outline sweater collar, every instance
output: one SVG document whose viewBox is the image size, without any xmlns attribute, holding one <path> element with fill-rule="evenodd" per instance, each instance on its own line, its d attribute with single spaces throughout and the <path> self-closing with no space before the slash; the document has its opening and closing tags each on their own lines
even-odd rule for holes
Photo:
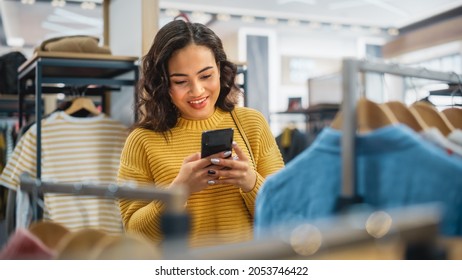
<svg viewBox="0 0 462 280">
<path fill-rule="evenodd" d="M 218 124 L 221 123 L 225 116 L 230 113 L 224 111 L 219 108 L 216 108 L 213 114 L 209 118 L 202 120 L 190 120 L 180 117 L 178 120 L 177 127 L 181 129 L 196 130 L 204 131 L 205 130 L 215 129 Z"/>
</svg>

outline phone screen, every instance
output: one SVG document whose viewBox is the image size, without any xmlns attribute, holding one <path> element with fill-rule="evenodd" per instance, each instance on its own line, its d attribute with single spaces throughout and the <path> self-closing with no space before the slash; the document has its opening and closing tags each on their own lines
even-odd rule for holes
<svg viewBox="0 0 462 280">
<path fill-rule="evenodd" d="M 201 157 L 203 158 L 213 154 L 225 151 L 232 151 L 233 133 L 233 129 L 231 128 L 226 129 L 213 130 L 205 131 L 202 134 Z"/>
</svg>

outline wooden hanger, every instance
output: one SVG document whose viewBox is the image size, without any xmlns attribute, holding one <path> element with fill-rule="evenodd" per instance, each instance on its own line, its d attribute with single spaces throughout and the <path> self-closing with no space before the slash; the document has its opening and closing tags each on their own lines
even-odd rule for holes
<svg viewBox="0 0 462 280">
<path fill-rule="evenodd" d="M 462 109 L 453 107 L 445 109 L 442 112 L 449 121 L 449 122 L 455 127 L 453 128 L 462 129 Z"/>
<path fill-rule="evenodd" d="M 66 114 L 71 115 L 81 110 L 85 110 L 93 115 L 97 115 L 101 113 L 100 112 L 96 107 L 92 100 L 90 98 L 84 97 L 79 97 L 75 99 L 72 102 L 71 106 L 67 109 L 65 111 Z"/>
<path fill-rule="evenodd" d="M 426 102 L 418 101 L 411 105 L 409 109 L 416 117 L 420 117 L 428 127 L 435 127 L 446 137 L 454 128 L 445 115 L 441 113 L 432 105 Z"/>
<path fill-rule="evenodd" d="M 383 107 L 376 103 L 365 98 L 361 98 L 358 100 L 356 112 L 357 116 L 357 128 L 358 132 L 363 133 L 369 132 L 379 128 L 398 123 L 398 121 L 395 116 L 391 113 L 387 107 Z M 332 128 L 340 130 L 342 126 L 343 120 L 343 116 L 342 112 L 338 112 L 331 124 Z"/>
<path fill-rule="evenodd" d="M 427 128 L 428 128 L 424 121 L 418 116 L 414 115 L 404 103 L 397 101 L 390 101 L 383 104 L 383 105 L 389 108 L 389 109 L 400 123 L 404 124 L 408 126 L 414 130 L 414 131 L 419 132 Z"/>
<path fill-rule="evenodd" d="M 144 260 L 162 259 L 162 254 L 160 248 L 156 247 L 153 243 L 140 237 L 125 233 L 127 234 L 116 236 L 107 236 L 101 239 L 95 247 L 95 254 L 93 259 L 104 260 L 137 260 L 135 259 Z"/>
<path fill-rule="evenodd" d="M 82 229 L 68 234 L 61 239 L 56 248 L 57 254 L 57 259 L 64 260 L 81 260 L 90 259 L 94 255 L 93 251 L 97 242 L 106 236 L 107 234 L 99 230 L 93 229 L 87 228 L 89 229 Z"/>
<path fill-rule="evenodd" d="M 56 251 L 58 244 L 63 237 L 69 234 L 69 230 L 65 227 L 61 225 L 54 222 L 48 221 L 40 221 L 32 223 L 29 227 L 29 231 L 36 236 L 49 248 Z"/>
</svg>

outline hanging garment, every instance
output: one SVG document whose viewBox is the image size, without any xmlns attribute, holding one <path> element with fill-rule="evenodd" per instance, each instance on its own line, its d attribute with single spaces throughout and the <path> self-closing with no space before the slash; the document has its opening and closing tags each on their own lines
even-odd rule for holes
<svg viewBox="0 0 462 280">
<path fill-rule="evenodd" d="M 431 202 L 441 202 L 445 209 L 442 219 L 441 232 L 447 235 L 462 235 L 462 161 L 457 157 L 448 156 L 442 149 L 422 139 L 420 135 L 403 124 L 382 127 L 365 134 L 357 134 L 356 139 L 356 186 L 365 203 L 373 207 L 384 208 L 398 207 Z M 341 131 L 326 127 L 311 146 L 287 165 L 285 169 L 268 178 L 257 196 L 255 215 L 255 235 L 261 237 L 270 232 L 270 228 L 286 224 L 327 217 L 334 214 L 335 205 L 341 191 Z"/>
<path fill-rule="evenodd" d="M 36 236 L 26 229 L 20 228 L 12 234 L 5 245 L 0 252 L 0 260 L 50 260 L 54 258 L 54 252 L 49 248 L 38 238 Z"/>
<path fill-rule="evenodd" d="M 454 143 L 462 147 L 462 129 L 455 129 L 447 136 L 448 140 L 449 140 Z"/>
<path fill-rule="evenodd" d="M 305 149 L 308 145 L 307 138 L 306 134 L 302 133 L 302 132 L 295 128 L 285 128 L 281 134 L 276 137 L 276 141 L 281 153 L 283 157 L 284 163 L 287 163 L 294 158 Z"/>
<path fill-rule="evenodd" d="M 84 118 L 76 118 L 59 111 L 52 114 L 42 122 L 42 143 L 41 147 L 42 157 L 42 172 L 41 181 L 55 181 L 63 183 L 74 183 L 111 184 L 116 183 L 117 174 L 120 161 L 120 156 L 127 134 L 127 127 L 103 114 L 92 117 Z M 88 196 L 76 196 L 50 193 L 44 195 L 45 205 L 44 217 L 61 224 L 71 230 L 86 228 L 99 229 L 109 233 L 117 233 L 122 232 L 122 225 L 118 205 L 114 199 Z M 22 136 L 15 149 L 12 156 L 0 177 L 0 184 L 17 191 L 20 183 L 19 177 L 24 171 L 34 177 L 36 173 L 36 126 L 34 125 Z M 17 217 L 23 216 L 22 205 L 18 203 Z M 18 221 L 18 227 L 25 224 Z"/>
<path fill-rule="evenodd" d="M 424 139 L 425 139 L 444 149 L 448 154 L 455 154 L 461 157 L 462 157 L 462 146 L 456 144 L 451 141 L 446 137 L 435 127 L 431 127 L 421 131 L 420 133 Z M 451 132 L 450 136 L 453 133 Z"/>
</svg>

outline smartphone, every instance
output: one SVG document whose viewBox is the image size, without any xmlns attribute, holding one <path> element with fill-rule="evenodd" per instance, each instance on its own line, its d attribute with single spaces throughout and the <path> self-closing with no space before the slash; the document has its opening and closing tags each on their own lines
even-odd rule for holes
<svg viewBox="0 0 462 280">
<path fill-rule="evenodd" d="M 210 130 L 202 132 L 201 153 L 202 158 L 221 152 L 228 151 L 232 151 L 233 133 L 234 133 L 232 128 L 226 128 L 228 129 Z"/>
</svg>

